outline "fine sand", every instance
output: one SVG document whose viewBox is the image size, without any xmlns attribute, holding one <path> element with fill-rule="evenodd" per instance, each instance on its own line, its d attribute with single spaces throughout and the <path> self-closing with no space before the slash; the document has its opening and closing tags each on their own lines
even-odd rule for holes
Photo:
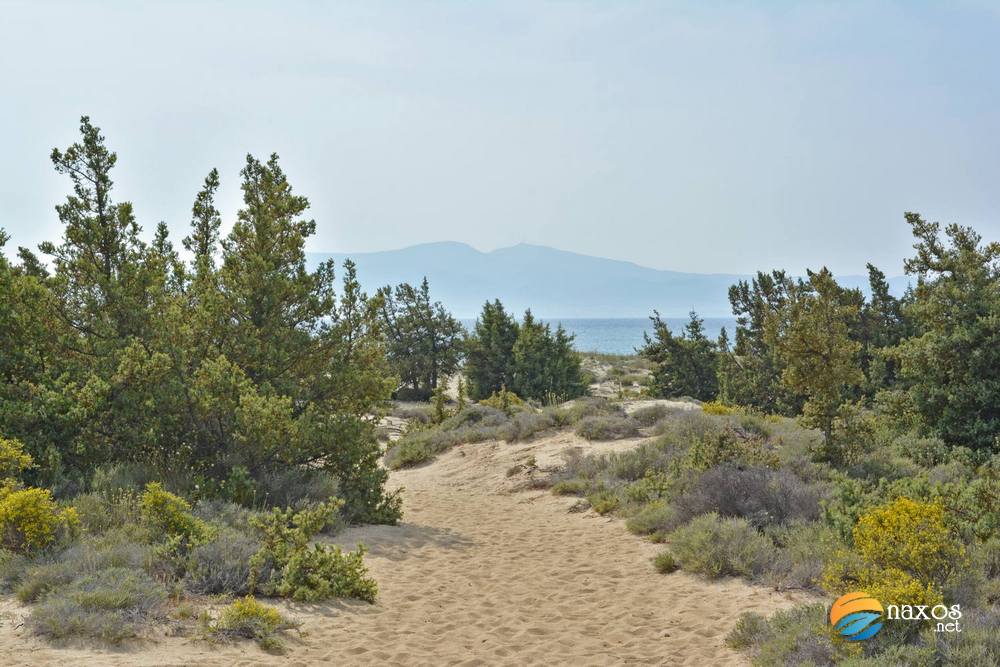
<svg viewBox="0 0 1000 667">
<path fill-rule="evenodd" d="M 618 664 L 703 665 L 746 664 L 742 657 L 724 646 L 723 639 L 743 610 L 767 613 L 792 605 L 803 596 L 750 586 L 735 578 L 714 583 L 680 572 L 664 576 L 655 572 L 649 560 L 662 548 L 629 534 L 621 521 L 603 518 L 590 511 L 569 511 L 577 499 L 556 497 L 530 486 L 543 474 L 530 467 L 530 457 L 541 471 L 559 464 L 561 452 L 576 447 L 589 451 L 633 448 L 642 439 L 590 444 L 569 433 L 559 433 L 526 444 L 484 443 L 459 446 L 423 467 L 392 473 L 391 484 L 405 488 L 405 521 L 398 527 L 364 527 L 347 530 L 335 541 L 351 548 L 360 541 L 369 547 L 368 564 L 381 589 L 378 604 L 343 602 L 321 605 L 278 604 L 287 614 L 302 622 L 302 638 L 290 637 L 285 655 L 269 655 L 250 642 L 218 645 L 164 634 L 143 644 L 116 651 L 71 646 L 57 649 L 27 633 L 20 624 L 25 610 L 9 597 L 0 604 L 0 663 L 18 665 L 332 665 L 358 664 L 447 665 L 537 664 L 607 665 Z"/>
</svg>

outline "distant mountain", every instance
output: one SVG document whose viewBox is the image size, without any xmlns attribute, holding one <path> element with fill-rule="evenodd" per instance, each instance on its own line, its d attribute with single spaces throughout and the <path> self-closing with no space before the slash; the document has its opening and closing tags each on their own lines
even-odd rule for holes
<svg viewBox="0 0 1000 667">
<path fill-rule="evenodd" d="M 361 283 L 370 292 L 383 285 L 405 282 L 417 284 L 425 275 L 429 280 L 433 297 L 443 302 L 458 318 L 473 318 L 478 314 L 484 301 L 499 298 L 506 307 L 519 315 L 528 308 L 542 318 L 612 318 L 645 317 L 655 309 L 667 317 L 685 316 L 692 309 L 704 317 L 724 317 L 732 315 L 727 293 L 729 286 L 751 276 L 735 274 L 701 274 L 652 269 L 629 262 L 589 256 L 542 246 L 523 244 L 483 253 L 465 244 L 452 242 L 422 244 L 397 250 L 363 253 L 307 253 L 312 265 L 331 258 L 340 263 L 348 257 L 356 262 Z M 837 276 L 842 285 L 867 289 L 867 276 Z M 892 278 L 889 283 L 895 293 L 903 293 L 907 283 L 906 278 Z"/>
</svg>

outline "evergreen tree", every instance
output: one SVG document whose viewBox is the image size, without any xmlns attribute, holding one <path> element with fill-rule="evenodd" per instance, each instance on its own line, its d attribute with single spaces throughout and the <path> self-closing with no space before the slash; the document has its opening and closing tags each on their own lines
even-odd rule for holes
<svg viewBox="0 0 1000 667">
<path fill-rule="evenodd" d="M 507 313 L 499 300 L 484 303 L 483 310 L 466 342 L 466 357 L 465 370 L 470 398 L 474 400 L 482 400 L 497 392 L 502 388 L 512 384 L 513 376 L 513 363 L 512 354 L 514 345 L 518 337 L 519 327 L 513 317 Z"/>
<path fill-rule="evenodd" d="M 513 360 L 511 391 L 521 397 L 554 402 L 571 399 L 584 394 L 586 390 L 582 380 L 579 356 L 572 347 L 573 339 L 560 324 L 553 335 L 550 325 L 536 321 L 529 308 L 519 327 L 518 335 L 511 352 Z"/>
<path fill-rule="evenodd" d="M 393 371 L 399 376 L 403 385 L 409 387 L 417 398 L 426 399 L 431 395 L 441 379 L 448 377 L 456 371 L 462 358 L 463 327 L 440 303 L 431 301 L 428 282 L 425 277 L 418 289 L 404 283 L 391 290 L 388 286 L 381 289 L 382 306 L 380 312 L 387 339 L 387 355 Z"/>
<path fill-rule="evenodd" d="M 783 364 L 768 335 L 768 330 L 775 325 L 775 320 L 796 288 L 795 282 L 782 271 L 774 271 L 769 274 L 760 272 L 750 282 L 741 281 L 729 289 L 729 297 L 737 323 L 732 357 L 739 362 L 728 367 L 727 391 L 732 403 L 753 407 L 769 413 L 797 415 L 803 402 L 781 382 Z"/>
<path fill-rule="evenodd" d="M 828 458 L 834 459 L 834 423 L 851 387 L 864 381 L 858 358 L 862 346 L 850 337 L 850 331 L 860 317 L 857 304 L 845 304 L 844 291 L 835 281 L 831 273 L 825 268 L 818 272 L 809 272 L 809 281 L 800 286 L 788 301 L 784 312 L 777 327 L 770 328 L 768 334 L 783 363 L 782 381 L 793 391 L 806 397 L 803 413 L 804 422 L 822 432 Z"/>
<path fill-rule="evenodd" d="M 951 224 L 945 227 L 942 241 L 940 224 L 924 221 L 918 213 L 906 213 L 906 219 L 916 239 L 916 256 L 905 261 L 906 272 L 918 278 L 912 302 L 905 311 L 916 327 L 915 335 L 899 345 L 902 378 L 910 385 L 910 394 L 916 407 L 929 429 L 949 443 L 974 448 L 994 448 L 1000 428 L 1000 384 L 996 381 L 1000 363 L 1000 243 L 983 243 L 980 235 L 970 228 Z"/>
<path fill-rule="evenodd" d="M 658 312 L 654 311 L 654 316 L 650 317 L 653 327 L 653 338 L 644 333 L 645 345 L 639 352 L 655 364 L 653 375 L 653 387 L 657 395 L 667 397 L 689 396 L 701 400 L 714 400 L 718 395 L 719 389 L 717 373 L 718 360 L 715 346 L 704 334 L 703 321 L 693 311 L 683 333 L 679 336 L 674 336 Z"/>
<path fill-rule="evenodd" d="M 864 394 L 871 399 L 878 391 L 892 387 L 898 379 L 898 362 L 892 351 L 909 333 L 909 327 L 904 318 L 902 301 L 889 293 L 889 285 L 884 273 L 870 263 L 867 265 L 871 297 L 864 305 L 861 312 L 861 338 L 862 346 L 861 361 L 865 379 Z"/>
</svg>

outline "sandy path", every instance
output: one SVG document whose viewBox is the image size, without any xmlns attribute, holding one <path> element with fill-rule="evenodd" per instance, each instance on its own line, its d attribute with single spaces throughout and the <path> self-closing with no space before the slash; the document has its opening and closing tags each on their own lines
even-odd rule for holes
<svg viewBox="0 0 1000 667">
<path fill-rule="evenodd" d="M 401 664 L 410 665 L 559 664 L 588 665 L 635 664 L 706 665 L 743 664 L 741 657 L 725 648 L 722 640 L 742 610 L 768 612 L 791 605 L 798 598 L 731 580 L 713 583 L 682 573 L 658 575 L 648 561 L 661 548 L 628 534 L 622 522 L 587 513 L 568 513 L 572 499 L 554 497 L 544 491 L 516 491 L 528 481 L 523 473 L 507 478 L 508 468 L 532 455 L 542 467 L 556 463 L 560 451 L 573 446 L 623 449 L 635 445 L 637 440 L 590 445 L 565 432 L 527 444 L 483 443 L 458 447 L 425 467 L 393 473 L 391 483 L 405 487 L 405 523 L 397 527 L 367 527 L 349 530 L 336 541 L 348 545 L 363 541 L 371 548 L 368 560 L 382 591 L 377 605 L 351 602 L 309 606 L 281 605 L 302 622 L 306 637 L 291 642 L 286 656 L 267 655 L 248 642 L 215 647 L 189 639 L 164 637 L 140 650 L 101 653 L 88 648 L 56 650 L 6 623 L 0 628 L 0 654 L 15 664 L 188 665 L 237 665 Z M 16 604 L 6 609 L 17 617 Z"/>
</svg>

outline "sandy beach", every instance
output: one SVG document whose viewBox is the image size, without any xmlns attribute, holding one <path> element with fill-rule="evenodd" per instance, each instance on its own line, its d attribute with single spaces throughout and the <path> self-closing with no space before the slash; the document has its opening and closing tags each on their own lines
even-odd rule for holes
<svg viewBox="0 0 1000 667">
<path fill-rule="evenodd" d="M 530 489 L 532 477 L 543 473 L 511 469 L 533 458 L 540 470 L 559 465 L 561 453 L 576 446 L 589 451 L 633 448 L 641 439 L 591 444 L 565 431 L 524 444 L 492 442 L 459 446 L 422 467 L 392 473 L 391 484 L 405 489 L 405 513 L 402 525 L 352 528 L 336 537 L 342 545 L 367 544 L 370 569 L 381 587 L 376 605 L 355 602 L 309 605 L 277 603 L 286 613 L 302 623 L 302 637 L 290 636 L 285 655 L 266 654 L 251 642 L 213 645 L 191 637 L 158 636 L 140 645 L 109 651 L 82 646 L 56 647 L 29 635 L 20 622 L 26 610 L 9 596 L 3 600 L 0 652 L 6 665 L 315 665 L 340 664 L 447 665 L 608 664 L 743 665 L 746 659 L 725 647 L 722 640 L 742 611 L 769 612 L 792 605 L 802 595 L 750 586 L 736 579 L 713 582 L 680 572 L 664 576 L 655 572 L 649 561 L 661 548 L 627 532 L 623 522 L 592 513 L 568 511 L 577 499 L 552 496 L 546 489 Z"/>
</svg>

